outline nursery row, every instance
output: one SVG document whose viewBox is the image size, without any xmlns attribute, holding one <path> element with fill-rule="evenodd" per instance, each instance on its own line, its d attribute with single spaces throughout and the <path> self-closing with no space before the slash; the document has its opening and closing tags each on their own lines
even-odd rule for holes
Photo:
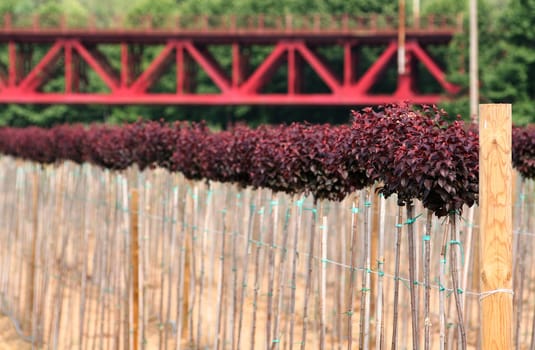
<svg viewBox="0 0 535 350">
<path fill-rule="evenodd" d="M 478 186 L 478 154 L 479 148 L 477 130 L 459 121 L 449 123 L 444 120 L 445 112 L 433 107 L 412 108 L 402 105 L 384 107 L 377 110 L 367 108 L 353 114 L 352 122 L 341 126 L 300 124 L 273 126 L 262 126 L 256 129 L 238 126 L 229 131 L 211 132 L 205 124 L 150 122 L 139 122 L 123 126 L 93 125 L 88 127 L 80 125 L 62 125 L 49 129 L 31 127 L 22 129 L 0 128 L 0 153 L 44 163 L 51 163 L 67 160 L 79 163 L 88 162 L 114 170 L 122 170 L 136 163 L 141 170 L 150 167 L 162 167 L 174 172 L 180 172 L 189 179 L 236 183 L 242 186 L 262 187 L 291 194 L 310 193 L 317 199 L 341 200 L 348 194 L 378 182 L 384 195 L 397 194 L 400 206 L 416 198 L 440 217 L 465 205 L 471 206 L 477 200 Z M 513 139 L 513 159 L 515 167 L 527 178 L 535 177 L 535 128 L 515 128 Z"/>
</svg>

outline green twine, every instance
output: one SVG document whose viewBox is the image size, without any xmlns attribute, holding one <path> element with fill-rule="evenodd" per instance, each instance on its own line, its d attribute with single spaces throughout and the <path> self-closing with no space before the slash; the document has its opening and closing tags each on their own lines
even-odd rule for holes
<svg viewBox="0 0 535 350">
<path fill-rule="evenodd" d="M 280 339 L 274 339 L 273 338 L 272 343 L 280 343 Z"/>
<path fill-rule="evenodd" d="M 371 207 L 372 206 L 372 202 L 370 201 L 366 201 L 364 204 L 365 207 Z"/>
<path fill-rule="evenodd" d="M 304 210 L 311 211 L 314 215 L 317 214 L 317 209 L 315 208 L 304 208 Z"/>
<path fill-rule="evenodd" d="M 415 223 L 418 218 L 422 216 L 422 213 L 421 213 L 416 216 L 412 218 L 410 218 L 404 223 L 407 225 L 411 225 Z"/>
<path fill-rule="evenodd" d="M 423 241 L 430 241 L 431 240 L 431 236 L 429 235 L 424 235 L 423 237 Z"/>
<path fill-rule="evenodd" d="M 352 213 L 354 214 L 358 214 L 359 212 L 359 208 L 357 207 L 352 207 Z"/>
<path fill-rule="evenodd" d="M 451 240 L 447 243 L 446 248 L 446 255 L 447 253 L 448 246 L 453 245 L 457 245 L 460 247 L 461 253 L 461 264 L 464 264 L 465 257 L 464 254 L 464 249 L 462 244 L 463 243 L 458 240 Z"/>
</svg>

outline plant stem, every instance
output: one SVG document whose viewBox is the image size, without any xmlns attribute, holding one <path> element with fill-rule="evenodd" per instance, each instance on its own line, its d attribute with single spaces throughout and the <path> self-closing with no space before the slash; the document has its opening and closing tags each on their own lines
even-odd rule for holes
<svg viewBox="0 0 535 350">
<path fill-rule="evenodd" d="M 418 309 L 416 284 L 417 282 L 416 278 L 415 257 L 414 225 L 414 206 L 412 202 L 407 203 L 407 221 L 408 235 L 409 261 L 410 298 L 411 302 L 412 335 L 412 344 L 414 350 L 418 350 L 419 348 Z"/>
</svg>

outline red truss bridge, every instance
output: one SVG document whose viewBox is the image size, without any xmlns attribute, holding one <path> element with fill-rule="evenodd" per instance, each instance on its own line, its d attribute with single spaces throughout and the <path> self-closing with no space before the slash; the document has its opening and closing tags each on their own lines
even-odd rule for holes
<svg viewBox="0 0 535 350">
<path fill-rule="evenodd" d="M 433 16 L 406 25 L 405 73 L 397 75 L 398 28 L 396 19 L 371 15 L 365 17 L 348 15 L 334 16 L 319 15 L 304 17 L 282 16 L 254 16 L 147 18 L 137 21 L 116 20 L 107 25 L 90 18 L 84 21 L 65 18 L 16 18 L 9 15 L 0 20 L 0 55 L 7 59 L 0 63 L 0 103 L 79 104 L 115 104 L 266 105 L 372 105 L 410 100 L 415 103 L 435 103 L 458 92 L 458 87 L 447 81 L 443 68 L 429 53 L 428 46 L 447 45 L 454 35 L 462 30 L 459 19 Z M 383 74 L 395 70 L 398 84 L 389 91 L 376 91 L 375 86 L 381 83 Z M 437 91 L 421 92 L 418 88 L 422 74 L 436 81 Z M 363 66 L 361 58 L 364 49 L 375 50 L 377 57 L 369 66 Z M 173 77 L 173 87 L 162 88 L 158 83 L 164 75 Z M 275 77 L 286 82 L 285 86 L 272 86 Z M 63 83 L 58 86 L 58 76 L 63 76 Z M 308 82 L 306 77 L 314 77 L 315 83 Z M 160 50 L 144 50 L 151 46 Z M 311 86 L 322 86 L 311 90 Z"/>
</svg>

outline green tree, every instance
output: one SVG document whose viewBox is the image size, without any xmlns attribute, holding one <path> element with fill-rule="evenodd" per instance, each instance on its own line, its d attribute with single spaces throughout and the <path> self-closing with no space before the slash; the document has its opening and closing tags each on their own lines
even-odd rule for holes
<svg viewBox="0 0 535 350">
<path fill-rule="evenodd" d="M 535 122 L 535 0 L 512 0 L 503 12 L 497 25 L 496 31 L 491 39 L 496 39 L 491 41 L 483 52 L 482 59 L 486 64 L 482 70 L 482 96 L 493 102 L 513 103 L 513 111 L 514 121 L 520 124 L 531 123 Z"/>
</svg>

